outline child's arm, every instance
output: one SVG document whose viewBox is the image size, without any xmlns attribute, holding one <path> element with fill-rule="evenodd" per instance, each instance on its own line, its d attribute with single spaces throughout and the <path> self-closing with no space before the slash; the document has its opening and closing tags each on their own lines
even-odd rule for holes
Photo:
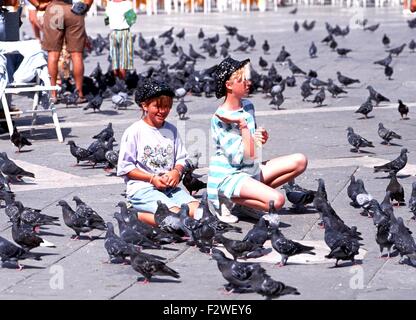
<svg viewBox="0 0 416 320">
<path fill-rule="evenodd" d="M 254 139 L 249 130 L 246 122 L 244 118 L 234 118 L 222 116 L 221 116 L 217 114 L 215 115 L 222 121 L 229 124 L 234 123 L 238 124 L 241 133 L 243 148 L 243 159 L 254 159 L 255 156 Z"/>
</svg>

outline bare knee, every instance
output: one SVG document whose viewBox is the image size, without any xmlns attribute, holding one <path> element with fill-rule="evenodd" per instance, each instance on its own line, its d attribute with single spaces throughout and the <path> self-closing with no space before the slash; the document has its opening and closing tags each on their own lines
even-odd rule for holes
<svg viewBox="0 0 416 320">
<path fill-rule="evenodd" d="M 304 154 L 300 153 L 297 153 L 293 155 L 296 165 L 296 170 L 299 174 L 300 173 L 304 172 L 308 164 L 308 160 L 306 156 Z"/>
<path fill-rule="evenodd" d="M 274 208 L 277 210 L 282 208 L 285 202 L 285 198 L 284 195 L 278 192 L 277 192 L 275 196 L 274 197 Z M 268 207 L 268 204 L 267 205 Z"/>
</svg>

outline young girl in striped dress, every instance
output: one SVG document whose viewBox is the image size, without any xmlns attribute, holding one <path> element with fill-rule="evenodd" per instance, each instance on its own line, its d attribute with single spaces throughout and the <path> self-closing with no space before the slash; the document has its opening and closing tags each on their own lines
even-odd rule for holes
<svg viewBox="0 0 416 320">
<path fill-rule="evenodd" d="M 228 57 L 220 63 L 215 72 L 216 84 L 216 93 L 217 99 L 225 96 L 225 100 L 218 108 L 211 120 L 211 130 L 215 149 L 215 153 L 210 160 L 207 189 L 208 198 L 213 204 L 220 219 L 227 222 L 238 222 L 237 218 L 229 213 L 228 207 L 222 207 L 228 201 L 266 212 L 269 208 L 269 201 L 274 200 L 275 209 L 279 209 L 284 205 L 285 197 L 279 192 L 275 188 L 293 179 L 304 171 L 307 165 L 307 159 L 304 155 L 299 153 L 276 158 L 260 163 L 260 158 L 256 153 L 256 145 L 266 144 L 269 135 L 265 129 L 256 127 L 254 107 L 250 101 L 243 98 L 248 95 L 250 87 L 249 72 L 249 59 L 238 61 Z"/>
<path fill-rule="evenodd" d="M 124 14 L 128 11 L 133 8 L 132 1 L 126 0 L 109 0 L 106 9 L 106 14 L 109 19 L 109 26 L 111 30 L 110 37 L 110 54 L 112 62 L 112 66 L 115 76 L 124 79 L 126 75 L 126 70 L 130 70 L 134 68 L 133 63 L 133 45 L 132 34 L 130 31 L 130 27 L 126 20 Z"/>
</svg>

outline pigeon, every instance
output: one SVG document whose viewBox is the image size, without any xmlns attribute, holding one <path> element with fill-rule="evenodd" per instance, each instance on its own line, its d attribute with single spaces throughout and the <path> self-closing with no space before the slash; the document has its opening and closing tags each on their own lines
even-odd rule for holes
<svg viewBox="0 0 416 320">
<path fill-rule="evenodd" d="M 176 108 L 176 110 L 180 120 L 184 120 L 188 109 L 185 103 L 183 98 L 181 98 Z"/>
<path fill-rule="evenodd" d="M 283 94 L 280 92 L 276 92 L 272 97 L 272 99 L 269 104 L 272 105 L 276 106 L 276 109 L 279 110 L 280 110 L 280 106 L 283 104 L 284 100 Z"/>
<path fill-rule="evenodd" d="M 159 35 L 159 38 L 167 37 L 171 37 L 172 36 L 174 27 L 171 27 L 170 29 L 166 31 Z"/>
<path fill-rule="evenodd" d="M 387 248 L 388 253 L 387 254 L 387 258 L 390 258 L 391 250 L 392 246 L 395 245 L 393 241 L 389 240 L 389 229 L 390 231 L 389 221 L 386 222 L 378 225 L 377 227 L 376 238 L 376 242 L 379 246 L 380 250 L 380 259 L 383 255 L 384 248 Z"/>
<path fill-rule="evenodd" d="M 110 138 L 114 137 L 114 131 L 112 127 L 112 123 L 110 122 L 109 122 L 106 128 L 104 128 L 101 132 L 97 134 L 92 137 L 94 139 L 99 139 L 104 141 L 108 141 Z"/>
<path fill-rule="evenodd" d="M 75 231 L 76 234 L 74 239 L 78 239 L 80 233 L 84 233 L 92 231 L 93 229 L 104 230 L 106 229 L 105 225 L 100 220 L 97 224 L 94 219 L 87 218 L 78 216 L 75 211 L 71 208 L 67 202 L 63 200 L 60 200 L 57 205 L 62 207 L 63 218 L 66 225 L 70 228 Z"/>
<path fill-rule="evenodd" d="M 266 297 L 266 300 L 270 300 L 270 299 L 279 297 L 283 295 L 293 294 L 294 295 L 300 295 L 299 291 L 295 287 L 288 286 L 281 282 L 273 279 L 267 274 L 261 275 L 256 274 L 253 280 L 253 287 L 255 288 L 255 292 L 261 295 Z"/>
<path fill-rule="evenodd" d="M 392 61 L 392 55 L 390 52 L 389 54 L 386 58 L 373 62 L 373 64 L 377 64 L 382 66 L 384 67 L 390 65 Z"/>
<path fill-rule="evenodd" d="M 369 31 L 373 32 L 377 30 L 380 24 L 381 23 L 377 23 L 377 24 L 369 26 L 364 27 L 363 30 L 366 31 L 368 30 Z"/>
<path fill-rule="evenodd" d="M 318 181 L 318 187 L 313 200 L 313 205 L 317 211 L 321 212 L 322 213 L 324 206 L 328 203 L 328 199 L 326 189 L 324 180 L 321 178 L 319 178 Z"/>
<path fill-rule="evenodd" d="M 335 84 L 332 79 L 329 78 L 328 81 L 328 88 L 327 86 L 328 91 L 332 94 L 332 97 L 336 97 L 340 94 L 343 93 L 347 94 L 347 92 Z"/>
<path fill-rule="evenodd" d="M 394 80 L 391 77 L 394 71 L 394 70 L 391 66 L 387 65 L 386 67 L 385 65 L 384 73 L 388 80 Z"/>
<path fill-rule="evenodd" d="M 268 62 L 260 56 L 259 61 L 259 66 L 264 69 L 266 69 L 268 65 Z"/>
<path fill-rule="evenodd" d="M 314 199 L 316 192 L 314 191 L 305 189 L 301 187 L 294 182 L 294 180 L 291 180 L 286 184 L 282 187 L 285 191 L 288 201 L 292 203 L 295 209 L 295 210 L 299 211 L 300 208 L 303 208 L 308 204 L 312 203 Z"/>
<path fill-rule="evenodd" d="M 292 62 L 290 58 L 287 59 L 289 68 L 293 75 L 298 74 L 302 74 L 307 75 L 305 74 L 307 73 L 302 70 Z"/>
<path fill-rule="evenodd" d="M 91 155 L 89 151 L 83 148 L 76 146 L 75 142 L 71 140 L 67 142 L 67 145 L 70 145 L 70 151 L 73 157 L 74 156 L 77 160 L 77 164 L 79 164 L 80 161 L 84 161 L 88 160 L 89 156 Z"/>
<path fill-rule="evenodd" d="M 408 46 L 412 53 L 414 53 L 416 48 L 416 43 L 413 39 L 409 42 Z"/>
<path fill-rule="evenodd" d="M 310 86 L 310 80 L 308 79 L 304 81 L 301 86 L 301 94 L 303 98 L 302 101 L 306 101 L 304 100 L 311 95 L 312 95 L 312 88 Z"/>
<path fill-rule="evenodd" d="M 36 227 L 44 225 L 53 225 L 57 226 L 61 225 L 57 222 L 59 218 L 44 214 L 42 214 L 40 209 L 36 209 L 28 207 L 26 207 L 19 201 L 15 201 L 14 204 L 18 209 L 20 220 L 24 223 L 32 226 L 36 228 Z"/>
<path fill-rule="evenodd" d="M 212 258 L 217 262 L 217 266 L 222 275 L 226 281 L 229 281 L 225 287 L 229 292 L 254 292 L 253 282 L 254 278 L 259 275 L 264 275 L 266 272 L 259 263 L 240 262 L 227 258 L 223 252 L 219 249 L 213 248 L 212 251 Z"/>
<path fill-rule="evenodd" d="M 389 46 L 390 42 L 390 38 L 385 34 L 384 33 L 382 40 L 383 45 L 387 47 Z"/>
<path fill-rule="evenodd" d="M 248 43 L 246 42 L 243 43 L 238 47 L 235 49 L 234 48 L 234 52 L 238 51 L 245 52 L 246 52 L 246 51 L 249 47 Z"/>
<path fill-rule="evenodd" d="M 329 254 L 324 257 L 330 259 L 336 259 L 335 267 L 338 267 L 339 260 L 349 260 L 353 263 L 355 263 L 355 255 L 359 255 L 360 242 L 359 244 L 358 240 L 348 235 L 342 233 L 337 230 L 333 229 L 330 219 L 324 215 L 325 234 L 324 238 L 326 243 L 331 250 Z"/>
<path fill-rule="evenodd" d="M 329 47 L 333 50 L 331 51 L 336 51 L 334 50 L 338 47 L 338 43 L 333 39 L 329 44 Z"/>
<path fill-rule="evenodd" d="M 13 133 L 10 139 L 13 144 L 18 148 L 18 152 L 20 152 L 21 148 L 22 148 L 25 146 L 31 146 L 32 144 L 30 141 L 19 132 L 18 131 L 16 126 L 14 126 Z"/>
<path fill-rule="evenodd" d="M 312 40 L 312 42 L 309 48 L 309 54 L 310 58 L 316 58 L 317 56 L 317 48 L 314 42 Z"/>
<path fill-rule="evenodd" d="M 362 204 L 358 203 L 356 198 L 360 195 L 364 194 L 368 194 L 368 193 L 365 189 L 362 179 L 359 179 L 355 180 L 355 176 L 353 174 L 351 177 L 349 186 L 347 188 L 347 193 L 348 197 L 353 201 L 349 203 L 351 204 L 350 205 L 356 208 L 358 208 L 362 206 Z"/>
<path fill-rule="evenodd" d="M 313 101 L 312 102 L 312 103 L 316 103 L 319 105 L 317 106 L 322 106 L 323 101 L 324 103 L 325 97 L 325 91 L 324 87 L 321 87 L 320 91 L 316 94 Z"/>
<path fill-rule="evenodd" d="M 398 102 L 399 103 L 398 110 L 399 114 L 400 112 L 401 118 L 402 119 L 408 119 L 407 115 L 409 111 L 409 110 L 408 106 L 403 103 L 402 100 L 399 99 Z"/>
<path fill-rule="evenodd" d="M 250 39 L 248 40 L 248 44 L 251 49 L 253 50 L 256 44 L 256 42 L 253 36 L 254 35 L 250 35 Z"/>
<path fill-rule="evenodd" d="M 302 24 L 302 26 L 305 30 L 309 31 L 313 29 L 315 25 L 316 21 L 315 20 L 311 21 L 308 25 L 308 23 L 306 19 Z"/>
<path fill-rule="evenodd" d="M 183 29 L 178 33 L 177 32 L 176 37 L 180 39 L 184 39 L 185 37 L 185 29 Z"/>
<path fill-rule="evenodd" d="M 45 247 L 56 247 L 53 243 L 47 241 L 38 236 L 31 225 L 24 224 L 19 217 L 14 217 L 13 221 L 12 230 L 12 236 L 14 241 L 19 245 L 26 251 L 30 251 L 32 249 L 40 246 Z"/>
<path fill-rule="evenodd" d="M 202 39 L 206 36 L 205 35 L 202 28 L 201 27 L 198 33 L 198 39 Z"/>
<path fill-rule="evenodd" d="M 416 266 L 416 245 L 414 240 L 410 233 L 408 228 L 405 227 L 402 217 L 396 219 L 392 217 L 390 220 L 390 226 L 388 239 L 394 243 L 394 249 L 398 250 L 401 257 L 399 263 L 404 263 L 406 257 L 409 262 L 412 266 Z"/>
<path fill-rule="evenodd" d="M 405 43 L 404 42 L 401 46 L 387 50 L 390 54 L 395 54 L 397 56 L 403 51 L 407 44 Z"/>
<path fill-rule="evenodd" d="M 195 192 L 196 194 L 199 190 L 207 188 L 207 184 L 206 183 L 201 181 L 197 178 L 193 172 L 196 168 L 191 164 L 189 160 L 187 160 L 189 159 L 185 160 L 186 165 L 184 166 L 183 175 L 184 175 L 182 181 L 183 184 L 191 195 Z"/>
<path fill-rule="evenodd" d="M 224 47 L 221 47 L 220 54 L 223 58 L 227 58 L 225 57 L 229 56 L 228 49 Z"/>
<path fill-rule="evenodd" d="M 390 181 L 386 189 L 386 191 L 390 192 L 390 200 L 395 200 L 397 201 L 397 205 L 403 204 L 405 202 L 404 195 L 404 190 L 403 186 L 399 183 L 397 179 L 396 172 L 392 170 L 393 171 L 389 171 Z"/>
<path fill-rule="evenodd" d="M 369 84 L 366 88 L 368 91 L 369 89 L 370 99 L 376 102 L 376 106 L 377 105 L 381 102 L 390 102 L 390 100 L 378 92 L 370 85 Z"/>
<path fill-rule="evenodd" d="M 271 248 L 264 248 L 260 245 L 247 241 L 233 240 L 225 237 L 221 234 L 216 234 L 215 239 L 217 242 L 222 243 L 229 253 L 233 256 L 234 260 L 238 258 L 244 259 L 253 258 L 257 258 L 265 255 L 271 252 Z"/>
<path fill-rule="evenodd" d="M 338 80 L 342 85 L 347 86 L 356 83 L 360 83 L 360 80 L 358 79 L 353 79 L 348 77 L 341 74 L 341 72 L 337 71 L 337 76 Z"/>
<path fill-rule="evenodd" d="M 172 233 L 184 233 L 184 227 L 178 215 L 170 211 L 167 205 L 158 200 L 157 203 L 158 206 L 154 216 L 155 221 L 158 227 L 167 232 Z"/>
<path fill-rule="evenodd" d="M 245 237 L 244 237 L 242 241 L 246 241 L 263 246 L 266 241 L 269 237 L 268 232 L 268 228 L 269 222 L 262 216 L 257 223 L 258 224 L 255 224 L 251 230 L 249 230 Z"/>
<path fill-rule="evenodd" d="M 224 25 L 224 26 L 228 33 L 226 34 L 232 36 L 233 36 L 237 34 L 238 30 L 238 28 L 232 26 L 228 26 Z"/>
<path fill-rule="evenodd" d="M 88 98 L 89 99 L 88 104 L 82 109 L 84 110 L 93 109 L 94 114 L 95 113 L 97 109 L 99 112 L 103 102 L 103 98 L 100 93 L 98 95 Z"/>
<path fill-rule="evenodd" d="M 193 44 L 189 44 L 189 56 L 194 59 L 206 59 L 206 57 L 202 55 L 195 51 L 192 45 Z"/>
<path fill-rule="evenodd" d="M 105 227 L 105 223 L 103 218 L 93 209 L 84 202 L 77 196 L 73 196 L 73 201 L 75 201 L 76 205 L 76 209 L 75 211 L 77 215 L 81 217 L 90 219 L 90 223 L 101 224 Z"/>
<path fill-rule="evenodd" d="M 16 165 L 13 161 L 9 159 L 6 152 L 1 152 L 0 155 L 0 171 L 11 179 L 13 180 L 22 181 L 20 177 L 26 176 L 28 177 L 35 178 L 35 176 L 33 173 L 26 171 L 20 167 Z"/>
<path fill-rule="evenodd" d="M 336 50 L 339 56 L 343 57 L 347 55 L 348 53 L 352 51 L 351 49 L 343 48 L 337 48 Z"/>
<path fill-rule="evenodd" d="M 365 102 L 361 104 L 361 106 L 354 112 L 356 113 L 360 113 L 364 115 L 366 120 L 367 118 L 368 120 L 368 114 L 372 111 L 374 106 L 373 105 L 370 98 L 368 98 Z"/>
<path fill-rule="evenodd" d="M 153 258 L 149 255 L 144 255 L 140 253 L 134 253 L 131 257 L 131 265 L 133 269 L 144 276 L 144 280 L 143 283 L 147 283 L 150 282 L 153 276 L 167 276 L 172 277 L 177 279 L 181 277 L 178 272 L 169 267 L 163 262 L 157 259 Z"/>
<path fill-rule="evenodd" d="M 390 218 L 382 209 L 379 203 L 376 199 L 372 199 L 365 205 L 365 209 L 369 212 L 369 216 L 373 218 L 373 224 L 376 226 L 387 223 L 390 219 Z"/>
<path fill-rule="evenodd" d="M 399 156 L 395 159 L 390 162 L 387 163 L 379 166 L 374 166 L 374 172 L 378 172 L 382 171 L 383 172 L 387 172 L 394 171 L 396 174 L 406 166 L 407 162 L 407 155 L 408 151 L 406 148 L 402 148 Z"/>
<path fill-rule="evenodd" d="M 265 55 L 267 55 L 270 49 L 270 45 L 269 45 L 267 40 L 265 40 L 262 46 L 262 49 Z"/>
<path fill-rule="evenodd" d="M 119 212 L 114 213 L 114 218 L 117 220 L 119 229 L 120 237 L 123 240 L 128 243 L 139 246 L 144 248 L 155 249 L 161 249 L 161 246 L 134 229 L 127 224 Z"/>
<path fill-rule="evenodd" d="M 297 21 L 295 21 L 293 27 L 294 32 L 297 33 L 299 31 L 300 27 Z"/>
<path fill-rule="evenodd" d="M 271 242 L 272 246 L 281 256 L 281 260 L 279 266 L 283 266 L 286 265 L 288 258 L 295 255 L 300 254 L 308 254 L 315 255 L 315 253 L 311 251 L 316 248 L 309 246 L 303 245 L 295 241 L 290 240 L 286 238 L 280 230 L 276 227 L 271 227 Z"/>
<path fill-rule="evenodd" d="M 380 204 L 380 207 L 383 212 L 388 216 L 392 216 L 390 215 L 395 213 L 394 212 L 393 206 L 391 202 L 392 195 L 391 191 L 386 190 L 385 196 L 383 200 Z"/>
<path fill-rule="evenodd" d="M 276 62 L 284 63 L 283 62 L 290 56 L 290 53 L 285 50 L 285 46 L 282 46 L 281 51 L 280 50 L 278 57 L 277 55 Z"/>
<path fill-rule="evenodd" d="M 290 76 L 287 76 L 285 80 L 286 80 L 286 85 L 289 87 L 295 87 L 296 85 L 296 79 L 294 75 Z"/>
<path fill-rule="evenodd" d="M 333 41 L 334 39 L 332 35 L 333 34 L 328 34 L 325 38 L 321 40 L 321 43 L 326 43 L 327 45 Z"/>
<path fill-rule="evenodd" d="M 380 122 L 378 126 L 378 133 L 379 137 L 383 139 L 382 145 L 383 144 L 385 144 L 390 145 L 390 141 L 393 139 L 401 139 L 402 137 L 393 131 L 389 129 L 384 127 L 383 123 Z"/>
<path fill-rule="evenodd" d="M 413 215 L 412 219 L 415 220 L 416 218 L 416 182 L 413 182 L 412 185 L 412 190 L 410 198 L 409 197 L 408 207 L 413 214 Z"/>
<path fill-rule="evenodd" d="M 114 225 L 110 222 L 106 222 L 107 230 L 104 242 L 104 246 L 110 258 L 110 262 L 125 261 L 126 257 L 130 256 L 137 251 L 139 251 L 139 247 L 127 243 L 114 233 Z"/>
<path fill-rule="evenodd" d="M 237 33 L 236 36 L 237 40 L 240 42 L 248 42 L 249 38 L 244 36 Z"/>
<path fill-rule="evenodd" d="M 230 42 L 228 38 L 226 38 L 225 42 L 220 45 L 220 47 L 227 49 L 231 48 L 230 47 Z"/>
<path fill-rule="evenodd" d="M 296 7 L 290 11 L 289 10 L 289 14 L 293 14 L 293 15 L 297 13 L 298 8 Z"/>
<path fill-rule="evenodd" d="M 352 152 L 361 152 L 360 148 L 366 147 L 370 147 L 374 148 L 374 146 L 372 142 L 362 137 L 358 134 L 354 133 L 354 131 L 352 127 L 348 127 L 347 130 L 347 137 L 349 144 L 353 146 L 356 149 L 351 149 Z"/>
<path fill-rule="evenodd" d="M 0 256 L 2 264 L 2 267 L 12 266 L 20 270 L 24 267 L 18 263 L 18 260 L 28 259 L 26 258 L 37 260 L 41 260 L 41 253 L 36 253 L 28 252 L 21 248 L 4 238 L 0 236 Z"/>
<path fill-rule="evenodd" d="M 109 150 L 105 152 L 105 158 L 107 161 L 107 165 L 104 169 L 105 171 L 110 172 L 111 170 L 112 169 L 117 167 L 118 163 L 119 155 L 119 151 Z"/>
</svg>

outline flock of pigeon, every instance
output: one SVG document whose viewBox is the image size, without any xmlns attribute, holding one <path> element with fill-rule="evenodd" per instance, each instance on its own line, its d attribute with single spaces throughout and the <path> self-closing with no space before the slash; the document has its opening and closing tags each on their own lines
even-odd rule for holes
<svg viewBox="0 0 416 320">
<path fill-rule="evenodd" d="M 261 257 L 274 250 L 281 255 L 280 267 L 286 265 L 290 257 L 299 254 L 315 254 L 314 248 L 286 238 L 279 227 L 279 220 L 272 201 L 269 210 L 240 241 L 225 237 L 228 232 L 242 233 L 241 228 L 222 222 L 212 213 L 205 192 L 199 202 L 203 217 L 199 221 L 189 217 L 189 207 L 183 204 L 178 215 L 172 212 L 160 201 L 155 216 L 157 227 L 150 226 L 137 219 L 137 211 L 122 202 L 118 202 L 119 211 L 113 214 L 120 233 L 116 233 L 113 222 L 105 221 L 97 212 L 78 197 L 74 195 L 75 209 L 62 199 L 56 204 L 62 208 L 63 223 L 74 231 L 74 240 L 95 229 L 106 231 L 104 246 L 111 263 L 127 263 L 148 282 L 155 276 L 180 277 L 179 273 L 167 265 L 164 257 L 144 252 L 145 249 L 169 250 L 169 244 L 181 242 L 197 247 L 202 253 L 211 255 L 227 283 L 224 288 L 230 292 L 255 292 L 269 299 L 288 294 L 300 294 L 297 289 L 273 279 L 259 263 L 237 261 Z M 164 43 L 158 47 L 154 38 L 147 42 L 139 32 L 136 55 L 146 63 L 157 60 L 160 64 L 139 75 L 135 70 L 129 71 L 125 80 L 115 78 L 110 67 L 104 74 L 99 63 L 91 74 L 85 77 L 83 90 L 89 101 L 84 109 L 99 110 L 105 98 L 111 99 L 114 109 L 126 108 L 133 103 L 129 97 L 145 78 L 153 77 L 169 83 L 175 90 L 178 118 L 185 121 L 187 110 L 184 100 L 185 95 L 212 97 L 215 89 L 213 75 L 216 65 L 202 70 L 196 70 L 197 60 L 210 58 L 218 60 L 219 34 L 207 38 L 201 28 L 197 37 L 202 41 L 200 54 L 190 43 L 188 55 L 179 44 L 185 37 L 185 28 L 175 34 L 173 27 L 158 36 Z M 394 216 L 393 201 L 400 205 L 406 204 L 404 189 L 397 180 L 397 173 L 405 167 L 407 162 L 407 148 L 402 148 L 399 156 L 386 164 L 374 167 L 375 172 L 388 172 L 390 177 L 385 196 L 381 204 L 366 191 L 363 181 L 352 176 L 347 191 L 351 206 L 362 210 L 361 215 L 372 218 L 376 231 L 376 241 L 380 248 L 380 256 L 386 248 L 388 258 L 393 247 L 401 255 L 401 262 L 416 266 L 416 245 L 409 229 L 405 226 L 402 218 Z M 52 243 L 43 238 L 45 225 L 60 226 L 59 218 L 46 215 L 17 201 L 9 185 L 25 176 L 35 178 L 34 174 L 16 165 L 4 152 L 0 152 L 0 201 L 4 201 L 6 214 L 12 224 L 12 237 L 16 245 L 0 236 L 0 254 L 2 267 L 22 269 L 19 260 L 28 259 L 40 260 L 43 254 L 32 252 L 37 247 L 56 247 Z M 306 76 L 299 89 L 304 101 L 311 96 L 313 105 L 322 106 L 326 98 L 326 90 L 334 98 L 347 93 L 348 87 L 361 81 L 336 72 L 339 85 L 331 79 L 320 80 L 316 71 L 305 72 L 290 59 L 291 55 L 283 45 L 275 61 L 279 64 L 286 64 L 293 75 L 282 78 L 273 63 L 269 68 L 268 61 L 260 56 L 259 67 L 268 74 L 261 74 L 251 65 L 251 95 L 260 92 L 271 97 L 271 103 L 277 110 L 284 102 L 284 90 L 288 87 L 295 87 L 298 75 Z M 301 212 L 311 203 L 320 215 L 320 226 L 325 227 L 324 239 L 329 249 L 328 259 L 334 259 L 337 267 L 340 260 L 355 263 L 363 238 L 355 226 L 348 226 L 337 214 L 329 202 L 324 180 L 318 179 L 318 190 L 308 190 L 292 181 L 282 187 L 295 210 Z M 94 137 L 94 141 L 86 148 L 78 147 L 74 141 L 68 141 L 70 152 L 77 162 L 86 161 L 94 166 L 102 163 L 108 171 L 116 167 L 119 153 L 113 149 L 114 133 L 111 123 Z M 230 52 L 249 52 L 257 46 L 254 36 L 243 36 L 236 27 L 225 26 L 227 37 L 219 46 L 219 55 L 226 58 Z M 343 58 L 350 53 L 350 49 L 338 47 L 337 38 L 349 35 L 349 27 L 332 26 L 326 22 L 327 36 L 321 41 Z M 182 183 L 191 194 L 207 187 L 192 172 L 198 167 L 196 154 L 196 161 L 187 162 Z M 364 120 L 378 103 L 391 101 L 368 84 L 369 96 L 356 112 L 364 115 Z M 76 105 L 78 95 L 72 79 L 64 79 L 59 100 L 67 106 Z M 393 55 L 398 57 L 407 45 L 403 45 L 388 50 L 388 57 L 373 63 L 383 66 L 386 77 L 391 80 Z M 373 143 L 357 134 L 349 126 L 347 137 L 353 152 L 361 152 L 359 148 L 374 147 Z M 98 35 L 95 39 L 89 38 L 90 47 L 85 54 L 102 55 L 109 47 L 108 38 Z M 392 145 L 391 140 L 403 138 L 380 122 L 378 132 L 383 144 Z M 19 149 L 32 144 L 15 129 L 10 141 Z M 407 204 L 416 218 L 416 183 L 415 181 Z M 165 63 L 164 57 L 167 46 L 178 60 L 170 65 Z M 407 119 L 409 109 L 400 99 L 398 110 L 402 119 Z M 368 20 L 360 21 L 364 31 L 375 32 L 380 24 L 367 26 Z M 318 58 L 318 47 L 312 42 L 308 52 L 311 59 Z M 316 26 L 316 21 L 304 21 L 301 25 L 307 32 Z M 263 55 L 269 55 L 271 48 L 266 39 L 262 45 Z M 384 34 L 382 44 L 388 49 L 391 40 Z M 416 47 L 415 40 L 411 40 L 408 46 L 412 53 Z M 416 19 L 407 21 L 410 28 L 416 28 Z M 232 50 L 230 38 L 238 41 L 238 46 Z M 300 24 L 295 22 L 293 28 L 295 33 L 300 31 Z M 267 240 L 271 242 L 272 248 L 263 247 Z M 313 90 L 319 90 L 314 96 Z"/>
</svg>

